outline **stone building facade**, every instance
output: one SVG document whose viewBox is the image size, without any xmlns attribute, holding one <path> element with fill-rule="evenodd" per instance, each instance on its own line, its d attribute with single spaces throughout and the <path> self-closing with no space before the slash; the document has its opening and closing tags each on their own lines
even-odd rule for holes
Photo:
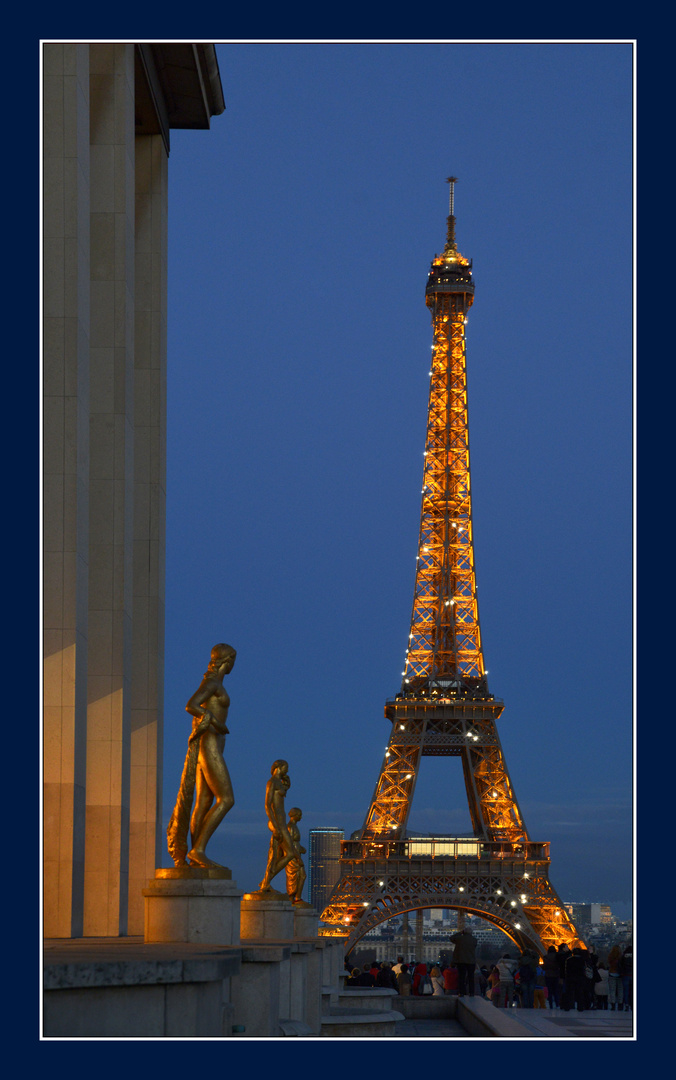
<svg viewBox="0 0 676 1080">
<path fill-rule="evenodd" d="M 44 930 L 45 937 L 117 936 L 143 933 L 143 887 L 160 864 L 161 821 L 164 606 L 168 162 L 171 128 L 205 129 L 225 107 L 215 48 L 211 44 L 43 43 L 43 588 L 44 704 L 43 708 Z"/>
</svg>

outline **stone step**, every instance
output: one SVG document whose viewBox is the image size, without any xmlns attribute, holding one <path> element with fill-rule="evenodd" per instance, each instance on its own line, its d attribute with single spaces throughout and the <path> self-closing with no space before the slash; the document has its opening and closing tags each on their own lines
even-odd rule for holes
<svg viewBox="0 0 676 1080">
<path fill-rule="evenodd" d="M 330 1013 L 322 1015 L 320 1036 L 330 1038 L 391 1038 L 396 1036 L 396 1024 L 404 1019 L 403 1015 L 390 1008 L 383 1012 L 345 1008 L 332 1008 Z"/>
<path fill-rule="evenodd" d="M 279 1021 L 280 1032 L 283 1037 L 316 1037 L 317 1033 L 306 1023 L 300 1020 L 286 1019 Z"/>
<path fill-rule="evenodd" d="M 384 1011 L 392 1008 L 394 1004 L 394 999 L 400 1000 L 399 996 L 395 990 L 386 988 L 355 987 L 341 990 L 338 996 L 337 1006 L 341 1008 L 356 1009 L 371 1011 Z"/>
</svg>

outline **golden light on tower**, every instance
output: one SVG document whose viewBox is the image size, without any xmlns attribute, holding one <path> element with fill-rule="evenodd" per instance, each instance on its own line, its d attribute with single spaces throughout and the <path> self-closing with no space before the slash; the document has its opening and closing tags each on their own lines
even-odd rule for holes
<svg viewBox="0 0 676 1080">
<path fill-rule="evenodd" d="M 402 689 L 412 691 L 441 676 L 481 680 L 485 673 L 480 634 L 473 547 L 468 422 L 465 335 L 466 315 L 473 302 L 474 287 L 470 262 L 456 251 L 452 195 L 451 195 L 447 246 L 443 254 L 433 259 L 426 290 L 426 302 L 432 313 L 433 340 L 417 566 L 410 634 Z"/>
<path fill-rule="evenodd" d="M 548 879 L 549 845 L 530 840 L 512 787 L 496 726 L 504 705 L 489 692 L 480 631 L 473 544 L 466 361 L 466 317 L 474 299 L 473 263 L 458 252 L 455 236 L 454 193 L 455 177 L 450 177 L 446 248 L 432 260 L 424 295 L 432 318 L 433 337 L 419 535 L 411 622 L 400 693 L 384 707 L 392 728 L 375 789 L 359 837 L 342 843 L 341 877 L 321 919 L 348 928 L 348 942 L 352 944 L 378 923 L 407 911 L 428 907 L 449 907 L 483 916 L 494 923 L 522 947 L 544 949 L 551 944 L 573 943 L 579 939 Z M 422 755 L 461 757 L 474 839 L 434 837 L 424 842 L 407 840 L 406 828 L 421 760 Z"/>
</svg>

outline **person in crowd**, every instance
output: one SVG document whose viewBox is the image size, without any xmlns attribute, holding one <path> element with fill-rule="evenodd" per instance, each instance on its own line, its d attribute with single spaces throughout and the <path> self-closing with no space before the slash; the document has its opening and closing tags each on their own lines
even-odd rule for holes
<svg viewBox="0 0 676 1080">
<path fill-rule="evenodd" d="M 376 987 L 398 990 L 397 978 L 394 974 L 391 965 L 387 962 L 383 962 L 380 967 L 375 979 L 375 983 Z"/>
<path fill-rule="evenodd" d="M 544 969 L 545 984 L 547 991 L 547 998 L 550 1009 L 558 1008 L 560 1004 L 560 992 L 561 984 L 560 967 L 557 949 L 555 945 L 550 945 L 544 957 L 543 963 Z"/>
<path fill-rule="evenodd" d="M 361 975 L 361 968 L 357 966 L 353 966 L 351 970 L 349 978 L 345 981 L 345 986 L 349 988 L 352 987 L 357 987 L 361 985 L 359 982 L 359 978 Z"/>
<path fill-rule="evenodd" d="M 583 993 L 583 1003 L 584 1009 L 589 1010 L 594 1008 L 594 1002 L 595 956 L 585 946 L 581 950 L 582 957 L 584 962 L 584 969 L 585 979 Z"/>
<path fill-rule="evenodd" d="M 607 965 L 601 960 L 596 967 L 601 980 L 595 983 L 595 1008 L 601 1010 L 608 1010 L 609 986 L 609 973 Z"/>
<path fill-rule="evenodd" d="M 445 988 L 445 993 L 449 995 L 458 993 L 458 970 L 455 964 L 450 964 L 445 967 L 443 972 Z"/>
<path fill-rule="evenodd" d="M 620 962 L 620 973 L 622 982 L 624 1011 L 631 1011 L 633 1003 L 633 947 L 629 943 L 624 950 Z"/>
<path fill-rule="evenodd" d="M 611 949 L 608 955 L 607 963 L 608 969 L 608 1002 L 610 1011 L 622 1011 L 623 999 L 623 989 L 622 980 L 620 972 L 620 964 L 622 956 L 622 951 L 619 944 L 615 944 Z"/>
<path fill-rule="evenodd" d="M 599 955 L 591 949 L 588 952 L 588 958 L 591 962 L 591 982 L 588 981 L 588 987 L 590 1002 L 589 1006 L 592 1010 L 597 1008 L 596 992 L 595 990 L 596 984 L 600 981 L 600 977 L 598 968 L 599 960 Z M 589 971 L 587 968 L 587 975 L 589 979 Z"/>
<path fill-rule="evenodd" d="M 490 999 L 493 1005 L 497 1007 L 500 1005 L 500 978 L 498 968 L 496 965 L 492 965 L 489 971 L 488 978 L 488 986 L 490 995 Z"/>
<path fill-rule="evenodd" d="M 407 964 L 402 962 L 400 966 L 400 970 L 396 978 L 398 991 L 401 996 L 408 996 L 411 994 L 412 982 L 412 978 Z"/>
<path fill-rule="evenodd" d="M 401 967 L 404 962 L 404 956 L 397 956 L 397 962 L 392 966 L 392 970 L 394 973 L 396 978 L 401 971 Z"/>
<path fill-rule="evenodd" d="M 536 1008 L 546 1009 L 546 999 L 547 993 L 543 963 L 539 962 L 537 968 L 535 977 L 533 1007 Z"/>
<path fill-rule="evenodd" d="M 427 975 L 427 966 L 422 962 L 417 962 L 413 970 L 412 994 L 417 995 L 421 994 L 422 990 L 421 980 Z"/>
<path fill-rule="evenodd" d="M 358 977 L 358 985 L 362 987 L 375 987 L 375 978 L 372 973 L 369 965 L 366 965 Z"/>
<path fill-rule="evenodd" d="M 521 955 L 519 967 L 519 979 L 520 1003 L 522 1008 L 533 1008 L 535 981 L 538 965 L 538 958 L 532 950 L 525 950 Z"/>
<path fill-rule="evenodd" d="M 563 1011 L 570 1011 L 574 1005 L 580 1012 L 585 1010 L 587 998 L 585 967 L 585 962 L 582 949 L 576 946 L 567 958 L 565 966 L 565 980 L 561 1006 Z"/>
<path fill-rule="evenodd" d="M 515 990 L 515 977 L 518 967 L 518 961 L 508 953 L 505 953 L 498 962 L 497 967 L 499 979 L 499 987 L 498 1004 L 502 1007 L 510 1007 L 514 1004 Z"/>
<path fill-rule="evenodd" d="M 374 959 L 371 963 L 370 967 L 370 971 L 374 978 L 374 981 L 377 977 L 378 973 L 380 969 L 380 964 Z"/>
<path fill-rule="evenodd" d="M 565 970 L 567 960 L 571 953 L 570 947 L 565 942 L 558 946 L 558 954 L 560 977 L 559 991 L 561 1000 L 563 1000 L 566 982 Z"/>
<path fill-rule="evenodd" d="M 523 1008 L 524 990 L 521 979 L 521 954 L 517 953 L 516 956 L 516 967 L 514 973 L 514 1001 L 517 1008 Z"/>
<path fill-rule="evenodd" d="M 443 996 L 445 991 L 444 980 L 439 967 L 435 964 L 431 969 L 430 974 L 433 990 L 433 996 Z"/>
<path fill-rule="evenodd" d="M 464 996 L 466 992 L 473 998 L 475 993 L 474 978 L 477 940 L 469 929 L 465 927 L 457 933 L 450 936 L 450 940 L 454 943 L 453 961 L 457 966 L 459 974 L 459 997 Z"/>
</svg>

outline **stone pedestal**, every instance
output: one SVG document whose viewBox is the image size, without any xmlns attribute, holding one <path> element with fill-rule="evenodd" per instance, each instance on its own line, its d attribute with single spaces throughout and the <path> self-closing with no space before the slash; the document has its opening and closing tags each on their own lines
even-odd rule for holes
<svg viewBox="0 0 676 1080">
<path fill-rule="evenodd" d="M 294 905 L 280 894 L 270 898 L 255 894 L 244 894 L 240 907 L 240 935 L 242 940 L 271 941 L 291 941 L 294 937 Z"/>
<path fill-rule="evenodd" d="M 245 1038 L 280 1038 L 280 1020 L 289 1019 L 289 990 L 291 957 L 289 943 L 257 943 L 250 945 L 244 941 L 241 950 L 241 975 L 232 982 L 232 998 L 236 1019 L 245 1027 Z"/>
<path fill-rule="evenodd" d="M 226 869 L 218 874 L 212 870 L 195 870 L 187 871 L 157 870 L 155 879 L 149 881 L 143 892 L 145 907 L 144 939 L 146 943 L 169 942 L 182 942 L 223 946 L 238 945 L 240 940 L 240 901 L 242 894 Z"/>
<path fill-rule="evenodd" d="M 305 940 L 311 939 L 315 941 L 318 937 L 319 919 L 319 914 L 312 908 L 304 908 L 297 905 L 293 905 L 294 923 L 294 938 Z"/>
</svg>

